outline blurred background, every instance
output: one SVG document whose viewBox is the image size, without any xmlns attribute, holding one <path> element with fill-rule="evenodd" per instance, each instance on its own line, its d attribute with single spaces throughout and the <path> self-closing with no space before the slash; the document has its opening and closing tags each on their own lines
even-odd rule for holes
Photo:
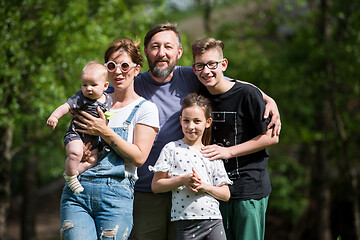
<svg viewBox="0 0 360 240">
<path fill-rule="evenodd" d="M 225 44 L 224 55 L 230 61 L 226 76 L 250 82 L 256 85 L 276 100 L 281 114 L 282 128 L 279 144 L 269 149 L 270 153 L 269 168 L 273 190 L 270 197 L 267 217 L 266 240 L 279 239 L 360 239 L 360 190 L 359 183 L 360 161 L 359 147 L 360 137 L 360 27 L 360 1 L 354 0 L 146 0 L 11 0 L 0 0 L 0 219 L 0 238 L 9 240 L 58 239 L 60 226 L 59 213 L 59 202 L 64 181 L 61 176 L 64 170 L 65 152 L 62 146 L 62 138 L 70 120 L 69 116 L 62 117 L 55 131 L 46 126 L 46 120 L 52 111 L 80 88 L 80 71 L 87 62 L 93 60 L 103 62 L 103 54 L 109 44 L 115 39 L 124 36 L 140 40 L 143 50 L 143 38 L 150 27 L 167 21 L 177 24 L 182 35 L 184 54 L 177 65 L 192 65 L 191 45 L 194 40 L 208 36 L 223 40 Z M 148 67 L 146 62 L 142 70 L 146 71 Z"/>
</svg>

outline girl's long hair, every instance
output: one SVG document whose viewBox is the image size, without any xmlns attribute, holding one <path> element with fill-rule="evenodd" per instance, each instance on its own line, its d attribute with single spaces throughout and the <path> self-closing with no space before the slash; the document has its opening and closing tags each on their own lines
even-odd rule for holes
<svg viewBox="0 0 360 240">
<path fill-rule="evenodd" d="M 202 108 L 204 111 L 205 116 L 206 120 L 207 120 L 212 117 L 212 110 L 211 103 L 209 99 L 203 96 L 196 93 L 192 93 L 185 97 L 182 101 L 182 106 L 180 114 L 182 115 L 183 110 L 190 107 L 194 106 L 198 106 Z M 209 145 L 211 142 L 211 126 L 209 126 L 209 127 L 205 129 L 202 138 L 202 143 L 205 145 Z"/>
</svg>

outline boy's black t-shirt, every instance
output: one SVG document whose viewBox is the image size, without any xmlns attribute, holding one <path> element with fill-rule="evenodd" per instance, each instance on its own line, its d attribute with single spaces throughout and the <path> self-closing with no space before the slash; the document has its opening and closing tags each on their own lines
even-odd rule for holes
<svg viewBox="0 0 360 240">
<path fill-rule="evenodd" d="M 222 94 L 214 95 L 204 94 L 212 100 L 213 110 L 213 123 L 212 134 L 213 144 L 217 144 L 226 147 L 233 146 L 247 141 L 265 132 L 270 120 L 263 118 L 265 108 L 265 104 L 261 92 L 255 87 L 251 85 L 241 83 L 235 80 L 231 80 L 236 84 L 228 91 Z M 267 170 L 267 166 L 269 155 L 265 149 L 255 153 L 230 159 L 224 160 L 225 167 L 230 178 L 234 183 L 230 185 L 231 199 L 247 200 L 252 199 L 260 199 L 270 194 L 271 188 L 269 175 Z"/>
</svg>

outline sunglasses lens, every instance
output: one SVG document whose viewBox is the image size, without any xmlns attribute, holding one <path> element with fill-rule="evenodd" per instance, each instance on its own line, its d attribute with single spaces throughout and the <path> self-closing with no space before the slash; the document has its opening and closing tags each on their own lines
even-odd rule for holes
<svg viewBox="0 0 360 240">
<path fill-rule="evenodd" d="M 109 71 L 114 71 L 116 67 L 116 64 L 113 62 L 108 62 L 107 67 Z"/>
<path fill-rule="evenodd" d="M 116 67 L 116 66 L 115 62 L 111 62 L 113 61 L 107 63 L 107 67 L 109 71 L 114 71 Z"/>
<path fill-rule="evenodd" d="M 122 71 L 126 72 L 129 71 L 130 67 L 131 66 L 127 63 L 125 62 L 121 64 L 121 67 Z"/>
</svg>

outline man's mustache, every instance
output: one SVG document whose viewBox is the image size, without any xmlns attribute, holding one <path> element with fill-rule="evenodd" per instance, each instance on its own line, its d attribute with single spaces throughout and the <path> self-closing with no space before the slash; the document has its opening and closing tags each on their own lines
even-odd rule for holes
<svg viewBox="0 0 360 240">
<path fill-rule="evenodd" d="M 169 59 L 165 57 L 163 58 L 159 58 L 155 59 L 155 63 L 160 62 L 169 62 Z"/>
</svg>

